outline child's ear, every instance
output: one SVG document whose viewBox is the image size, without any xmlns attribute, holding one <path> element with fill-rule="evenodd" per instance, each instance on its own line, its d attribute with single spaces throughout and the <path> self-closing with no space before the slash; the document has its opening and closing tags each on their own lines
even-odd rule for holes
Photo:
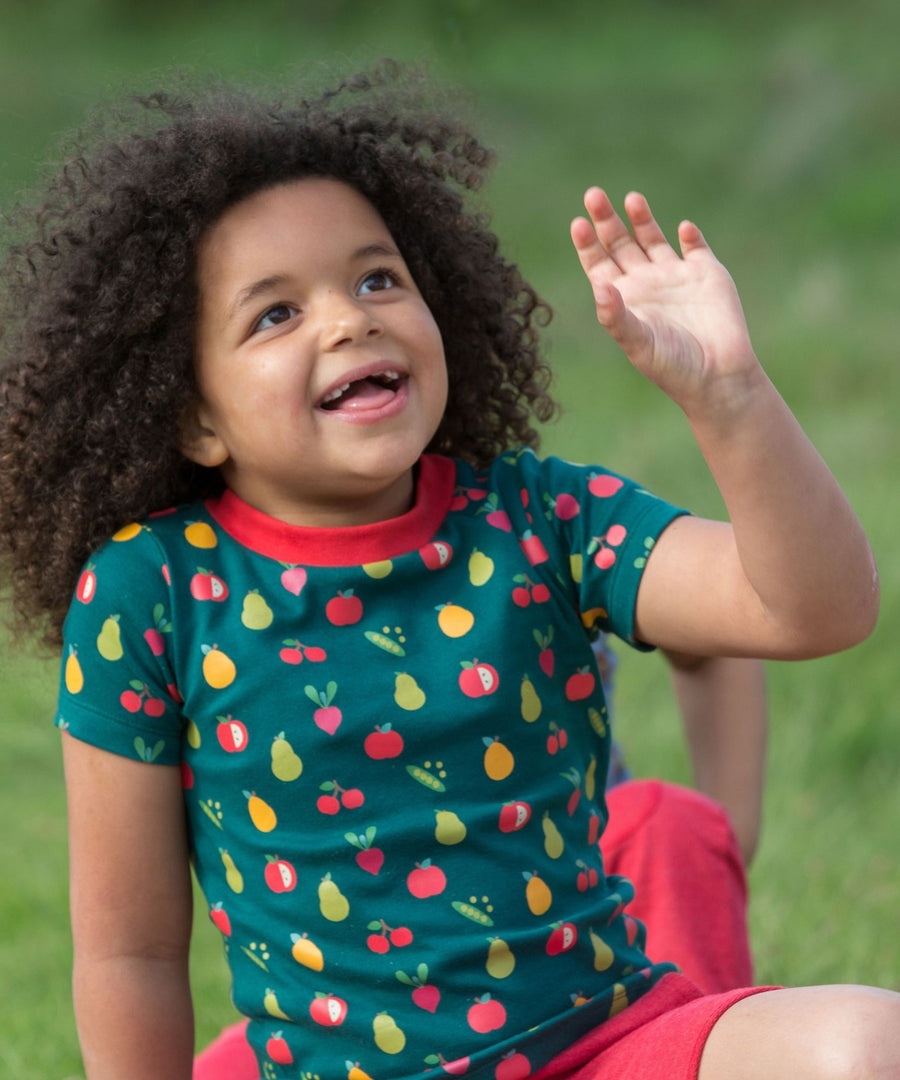
<svg viewBox="0 0 900 1080">
<path fill-rule="evenodd" d="M 187 410 L 182 418 L 180 437 L 180 448 L 185 457 L 197 464 L 210 468 L 216 468 L 225 463 L 229 456 L 226 446 L 218 435 L 202 402 L 198 402 Z"/>
</svg>

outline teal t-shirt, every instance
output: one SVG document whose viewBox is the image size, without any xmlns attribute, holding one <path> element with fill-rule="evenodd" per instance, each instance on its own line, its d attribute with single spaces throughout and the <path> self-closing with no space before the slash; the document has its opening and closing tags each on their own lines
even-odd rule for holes
<svg viewBox="0 0 900 1080">
<path fill-rule="evenodd" d="M 162 513 L 118 532 L 86 565 L 67 620 L 57 725 L 78 739 L 156 765 L 180 766 L 196 871 L 229 960 L 235 1005 L 252 1020 L 247 1033 L 265 1079 L 304 1076 L 322 1080 L 422 1078 L 426 1072 L 483 1078 L 534 1072 L 581 1035 L 646 992 L 672 965 L 651 963 L 643 952 L 644 928 L 626 913 L 631 883 L 604 874 L 598 840 L 607 819 L 603 790 L 609 754 L 606 708 L 590 641 L 598 628 L 634 643 L 634 602 L 644 564 L 658 534 L 681 512 L 610 472 L 519 451 L 504 454 L 485 472 L 440 456 L 425 456 L 418 465 L 415 506 L 400 518 L 367 526 L 327 530 L 288 526 L 245 505 L 234 494 Z"/>
</svg>

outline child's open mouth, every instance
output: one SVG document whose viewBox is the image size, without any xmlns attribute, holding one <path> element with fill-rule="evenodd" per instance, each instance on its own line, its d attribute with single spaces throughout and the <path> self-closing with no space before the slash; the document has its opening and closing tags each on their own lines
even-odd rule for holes
<svg viewBox="0 0 900 1080">
<path fill-rule="evenodd" d="M 343 383 L 330 390 L 319 403 L 319 407 L 328 412 L 358 415 L 362 419 L 364 414 L 377 414 L 399 401 L 401 396 L 405 399 L 405 392 L 407 377 L 394 370 L 385 370 Z"/>
</svg>

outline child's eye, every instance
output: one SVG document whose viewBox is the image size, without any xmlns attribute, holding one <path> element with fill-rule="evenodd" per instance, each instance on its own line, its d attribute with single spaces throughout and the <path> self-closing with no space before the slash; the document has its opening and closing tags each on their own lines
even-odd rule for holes
<svg viewBox="0 0 900 1080">
<path fill-rule="evenodd" d="M 366 274 L 361 282 L 358 290 L 360 294 L 364 294 L 381 291 L 391 288 L 399 284 L 399 276 L 394 272 L 387 269 L 376 269 Z"/>
<path fill-rule="evenodd" d="M 253 332 L 264 330 L 293 318 L 297 313 L 296 309 L 287 304 L 277 304 L 267 310 L 254 325 Z"/>
</svg>

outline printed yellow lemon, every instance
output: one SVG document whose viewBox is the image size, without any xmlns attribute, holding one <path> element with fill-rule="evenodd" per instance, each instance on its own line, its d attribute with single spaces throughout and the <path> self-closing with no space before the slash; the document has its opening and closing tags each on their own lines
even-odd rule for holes
<svg viewBox="0 0 900 1080">
<path fill-rule="evenodd" d="M 502 780 L 509 776 L 514 767 L 514 757 L 510 750 L 501 742 L 497 739 L 490 741 L 485 752 L 483 761 L 485 772 L 490 779 L 497 781 Z"/>
<path fill-rule="evenodd" d="M 117 542 L 124 542 L 136 537 L 141 530 L 140 523 L 133 522 L 118 530 L 111 539 Z"/>
<path fill-rule="evenodd" d="M 65 684 L 68 691 L 73 695 L 80 693 L 84 685 L 84 679 L 82 670 L 78 660 L 76 650 L 71 645 L 65 667 Z"/>
<path fill-rule="evenodd" d="M 215 646 L 210 647 L 204 646 L 204 657 L 202 665 L 203 676 L 208 684 L 215 689 L 221 689 L 227 687 L 233 682 L 236 675 L 236 669 L 233 661 L 222 651 Z"/>
<path fill-rule="evenodd" d="M 277 816 L 270 805 L 254 793 L 244 791 L 244 795 L 248 800 L 248 810 L 251 820 L 256 828 L 262 832 L 270 832 L 277 826 Z"/>
<path fill-rule="evenodd" d="M 552 901 L 552 893 L 546 883 L 536 874 L 532 874 L 528 879 L 526 887 L 526 901 L 532 914 L 537 915 L 542 915 L 550 908 Z"/>
<path fill-rule="evenodd" d="M 217 546 L 217 538 L 213 529 L 207 524 L 203 522 L 193 522 L 185 528 L 184 533 L 185 538 L 191 546 L 206 549 L 210 549 Z"/>
<path fill-rule="evenodd" d="M 440 628 L 445 635 L 452 638 L 457 638 L 466 634 L 472 627 L 474 623 L 474 615 L 468 610 L 456 604 L 448 603 L 440 608 L 438 616 L 438 623 Z"/>
</svg>

